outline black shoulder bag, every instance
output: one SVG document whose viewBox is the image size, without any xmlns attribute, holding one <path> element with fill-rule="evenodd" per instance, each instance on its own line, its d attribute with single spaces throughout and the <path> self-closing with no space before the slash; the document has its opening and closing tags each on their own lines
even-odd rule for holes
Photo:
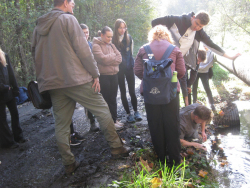
<svg viewBox="0 0 250 188">
<path fill-rule="evenodd" d="M 52 107 L 52 104 L 49 92 L 47 91 L 40 93 L 38 89 L 38 83 L 35 81 L 30 81 L 28 85 L 28 93 L 31 100 L 35 108 L 40 109 L 48 109 Z"/>
</svg>

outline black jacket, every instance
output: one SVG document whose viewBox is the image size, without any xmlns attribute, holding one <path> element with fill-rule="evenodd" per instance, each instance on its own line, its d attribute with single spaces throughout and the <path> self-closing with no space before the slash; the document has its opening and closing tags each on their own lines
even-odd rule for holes
<svg viewBox="0 0 250 188">
<path fill-rule="evenodd" d="M 5 68 L 0 62 L 0 104 L 3 104 L 9 101 L 14 97 L 19 95 L 19 90 L 14 73 L 13 69 L 10 62 L 9 58 L 7 54 L 5 54 L 6 62 L 7 64 Z"/>
<path fill-rule="evenodd" d="M 125 69 L 132 70 L 134 66 L 134 61 L 132 55 L 132 37 L 129 35 L 128 34 L 130 41 L 128 45 L 127 42 L 127 41 L 125 37 L 124 37 L 122 41 L 123 45 L 123 47 L 121 49 L 117 48 L 120 52 L 122 56 L 122 62 L 119 66 L 120 71 L 122 69 L 127 70 Z"/>
<path fill-rule="evenodd" d="M 171 33 L 176 45 L 180 47 L 179 43 L 179 39 L 175 37 L 175 36 L 171 31 L 171 29 L 175 23 L 176 27 L 177 26 L 179 34 L 183 36 L 187 30 L 191 25 L 191 18 L 195 15 L 192 11 L 191 13 L 182 15 L 183 16 L 174 16 L 172 15 L 158 18 L 152 21 L 152 27 L 153 27 L 160 24 L 165 26 L 169 29 Z M 217 45 L 213 43 L 213 42 L 203 29 L 196 31 L 194 43 L 192 47 L 191 47 L 189 51 L 189 55 L 184 55 L 185 63 L 191 68 L 195 70 L 196 68 L 196 61 L 197 61 L 196 57 L 199 47 L 199 42 L 203 42 L 204 43 L 214 52 L 219 55 L 224 55 L 224 50 L 222 49 Z"/>
</svg>

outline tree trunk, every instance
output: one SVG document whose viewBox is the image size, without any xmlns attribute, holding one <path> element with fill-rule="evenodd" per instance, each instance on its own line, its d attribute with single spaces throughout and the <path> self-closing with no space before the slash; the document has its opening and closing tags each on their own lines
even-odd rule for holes
<svg viewBox="0 0 250 188">
<path fill-rule="evenodd" d="M 17 43 L 18 49 L 18 55 L 21 67 L 21 75 L 20 75 L 23 82 L 26 84 L 26 82 L 27 78 L 26 78 L 28 74 L 27 73 L 27 64 L 24 51 L 23 52 L 22 38 L 21 33 L 22 35 L 22 30 L 21 19 L 19 16 L 16 26 Z M 14 4 L 18 14 L 16 15 L 20 15 L 20 4 L 19 0 L 15 0 L 15 2 Z"/>
</svg>

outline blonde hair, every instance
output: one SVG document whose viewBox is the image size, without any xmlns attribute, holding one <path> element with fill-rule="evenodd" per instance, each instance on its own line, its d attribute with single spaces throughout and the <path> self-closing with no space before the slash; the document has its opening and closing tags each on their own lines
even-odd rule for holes
<svg viewBox="0 0 250 188">
<path fill-rule="evenodd" d="M 6 62 L 5 54 L 0 47 L 0 61 L 3 66 L 6 67 L 7 63 Z"/>
<path fill-rule="evenodd" d="M 171 35 L 170 31 L 165 26 L 161 25 L 156 25 L 158 26 L 153 27 L 148 34 L 148 41 L 151 42 L 154 40 L 158 40 L 158 41 L 162 40 L 166 40 L 172 44 L 174 43 L 174 42 Z"/>
</svg>

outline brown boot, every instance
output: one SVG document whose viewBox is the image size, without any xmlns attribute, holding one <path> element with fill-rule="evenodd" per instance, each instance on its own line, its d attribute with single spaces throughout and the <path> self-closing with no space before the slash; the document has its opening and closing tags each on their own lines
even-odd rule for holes
<svg viewBox="0 0 250 188">
<path fill-rule="evenodd" d="M 70 175 L 79 167 L 80 163 L 79 161 L 75 161 L 75 162 L 69 165 L 65 165 L 65 173 L 68 175 Z"/>
<path fill-rule="evenodd" d="M 131 150 L 131 148 L 127 146 L 122 146 L 117 148 L 113 148 L 112 147 L 111 152 L 112 157 L 116 159 L 124 157 L 128 157 Z"/>
</svg>

